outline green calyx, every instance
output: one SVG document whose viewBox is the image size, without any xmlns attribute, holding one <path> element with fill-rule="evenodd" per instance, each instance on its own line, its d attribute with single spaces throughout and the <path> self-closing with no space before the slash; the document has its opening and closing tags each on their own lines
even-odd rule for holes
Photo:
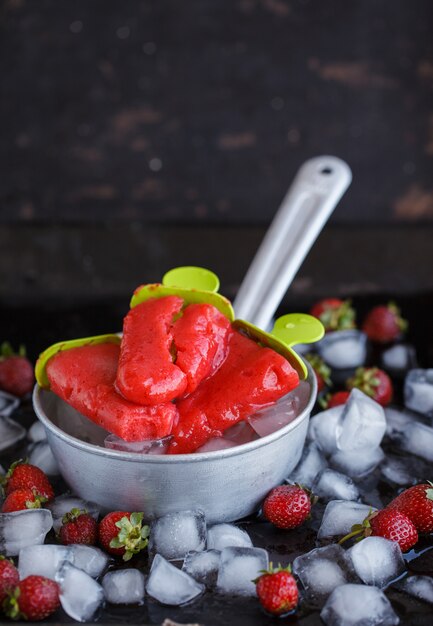
<svg viewBox="0 0 433 626">
<path fill-rule="evenodd" d="M 11 591 L 9 592 L 3 603 L 2 607 L 5 615 L 14 620 L 22 619 L 26 619 L 26 617 L 20 610 L 19 604 L 18 600 L 20 595 L 20 590 L 17 586 Z"/>
<path fill-rule="evenodd" d="M 43 504 L 49 500 L 45 497 L 39 494 L 34 490 L 32 490 L 34 496 L 34 500 L 27 500 L 25 503 L 27 509 L 33 509 L 42 508 L 42 504 Z"/>
<path fill-rule="evenodd" d="M 401 316 L 401 312 L 397 304 L 391 301 L 387 306 L 388 310 L 392 313 L 395 319 L 397 326 L 401 333 L 405 333 L 408 328 L 408 324 L 407 320 L 403 319 Z"/>
<path fill-rule="evenodd" d="M 317 374 L 319 374 L 322 379 L 327 386 L 332 386 L 331 375 L 331 369 L 324 361 L 319 355 L 312 353 L 306 353 L 305 358 L 310 364 Z"/>
<path fill-rule="evenodd" d="M 373 518 L 377 516 L 378 512 L 372 512 L 371 508 L 367 516 L 361 524 L 354 524 L 351 528 L 351 532 L 346 535 L 338 541 L 340 545 L 344 543 L 348 540 L 353 538 L 357 542 L 358 542 L 367 537 L 372 535 L 372 530 L 370 522 Z"/>
<path fill-rule="evenodd" d="M 427 481 L 427 482 L 430 486 L 430 488 L 427 488 L 426 491 L 426 496 L 428 500 L 432 500 L 433 502 L 433 484 L 431 481 Z"/>
<path fill-rule="evenodd" d="M 279 563 L 277 567 L 274 568 L 272 562 L 270 562 L 267 570 L 260 570 L 260 572 L 261 576 L 258 577 L 252 581 L 256 584 L 260 578 L 264 575 L 270 575 L 275 574 L 281 572 L 286 572 L 290 574 L 292 573 L 292 569 L 290 564 L 285 567 L 284 567 Z"/>
<path fill-rule="evenodd" d="M 119 528 L 119 533 L 109 544 L 111 548 L 124 548 L 125 552 L 122 558 L 125 561 L 131 560 L 132 556 L 138 553 L 146 547 L 148 543 L 149 530 L 149 526 L 142 524 L 143 520 L 143 513 L 133 512 L 128 519 L 126 515 L 114 524 Z"/>
<path fill-rule="evenodd" d="M 0 345 L 0 360 L 4 360 L 11 357 L 15 356 L 26 357 L 26 350 L 24 345 L 19 346 L 18 352 L 14 351 L 11 345 L 7 340 Z"/>
<path fill-rule="evenodd" d="M 374 398 L 377 389 L 381 383 L 378 374 L 379 371 L 377 367 L 366 368 L 360 367 L 355 371 L 355 375 L 347 381 L 347 385 L 348 389 L 356 388 L 360 390 L 370 397 Z"/>
<path fill-rule="evenodd" d="M 87 510 L 83 509 L 80 509 L 75 507 L 65 514 L 62 519 L 62 524 L 66 524 L 70 522 L 74 522 L 77 518 L 83 515 L 87 514 Z"/>
<path fill-rule="evenodd" d="M 355 319 L 356 314 L 352 306 L 351 300 L 345 300 L 339 307 L 331 308 L 332 307 L 327 308 L 320 314 L 319 318 L 327 331 L 343 330 L 347 330 L 356 328 Z"/>
</svg>

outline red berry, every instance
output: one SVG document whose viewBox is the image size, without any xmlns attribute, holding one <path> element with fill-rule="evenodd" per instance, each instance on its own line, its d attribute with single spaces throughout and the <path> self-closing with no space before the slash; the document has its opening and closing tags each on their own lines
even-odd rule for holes
<svg viewBox="0 0 433 626">
<path fill-rule="evenodd" d="M 34 490 L 40 495 L 49 500 L 54 497 L 54 491 L 47 477 L 42 470 L 37 467 L 21 461 L 18 461 L 12 464 L 3 480 L 5 493 L 7 496 L 16 489 L 27 488 Z"/>
<path fill-rule="evenodd" d="M 399 495 L 388 505 L 387 509 L 396 509 L 407 516 L 413 523 L 419 533 L 433 533 L 433 483 L 424 483 L 408 488 Z"/>
<path fill-rule="evenodd" d="M 30 621 L 39 621 L 45 619 L 57 610 L 60 605 L 59 593 L 60 593 L 59 585 L 54 581 L 42 576 L 31 575 L 19 582 L 11 594 L 5 601 L 3 605 L 4 610 L 7 616 L 13 619 L 22 619 Z"/>
<path fill-rule="evenodd" d="M 105 516 L 100 522 L 98 528 L 98 539 L 102 548 L 111 554 L 121 556 L 126 561 L 146 547 L 148 543 L 149 527 L 142 524 L 143 518 L 143 513 L 135 513 L 116 511 Z"/>
<path fill-rule="evenodd" d="M 383 406 L 387 406 L 391 402 L 393 395 L 393 387 L 392 382 L 388 375 L 382 370 L 376 367 L 362 367 L 357 369 L 354 376 L 347 381 L 346 386 L 350 389 L 357 388 Z"/>
<path fill-rule="evenodd" d="M 319 355 L 310 353 L 305 355 L 305 359 L 309 362 L 313 369 L 316 376 L 317 383 L 318 387 L 318 393 L 321 393 L 326 386 L 332 386 L 332 382 L 330 378 L 331 373 L 331 369 L 327 366 L 323 360 Z"/>
<path fill-rule="evenodd" d="M 62 544 L 66 545 L 79 543 L 82 544 L 93 545 L 96 543 L 98 532 L 98 525 L 96 520 L 89 514 L 85 510 L 81 510 L 77 508 L 73 508 L 70 512 L 65 514 L 62 521 L 62 525 L 59 532 L 59 538 Z"/>
<path fill-rule="evenodd" d="M 338 391 L 340 392 L 336 392 L 329 397 L 327 404 L 327 408 L 332 408 L 336 406 L 343 405 L 346 403 L 349 397 L 350 393 L 349 391 Z"/>
<path fill-rule="evenodd" d="M 31 392 L 34 384 L 34 376 L 33 367 L 29 360 L 25 357 L 25 351 L 24 347 L 20 347 L 19 353 L 15 354 L 12 348 L 8 342 L 4 342 L 0 349 L 0 389 L 16 396 L 21 397 Z"/>
<path fill-rule="evenodd" d="M 274 615 L 282 615 L 296 608 L 298 601 L 298 590 L 296 582 L 291 572 L 290 566 L 284 569 L 280 565 L 277 569 L 273 569 L 271 562 L 270 569 L 262 574 L 256 581 L 256 589 L 259 600 L 265 610 Z"/>
<path fill-rule="evenodd" d="M 389 509 L 387 508 L 376 513 L 372 514 L 369 518 L 372 536 L 379 536 L 397 542 L 404 553 L 409 550 L 418 542 L 418 533 L 414 525 L 408 516 L 395 509 Z"/>
<path fill-rule="evenodd" d="M 16 489 L 8 495 L 2 505 L 1 509 L 2 513 L 11 512 L 35 508 L 41 508 L 42 504 L 46 501 L 46 498 L 36 493 L 36 491 L 28 488 L 24 488 L 22 489 Z"/>
<path fill-rule="evenodd" d="M 351 301 L 334 298 L 328 298 L 318 302 L 310 309 L 310 314 L 318 318 L 322 323 L 326 331 L 342 330 L 355 328 L 355 312 L 351 305 Z"/>
<path fill-rule="evenodd" d="M 394 303 L 389 303 L 387 306 L 383 305 L 374 307 L 368 314 L 363 324 L 362 329 L 367 335 L 371 341 L 382 343 L 387 343 L 396 340 L 407 328 L 407 322 L 401 318 L 399 309 Z"/>
<path fill-rule="evenodd" d="M 19 581 L 19 573 L 13 562 L 5 558 L 4 556 L 0 556 L 0 607 L 6 598 L 9 593 L 12 589 L 18 585 Z"/>
<path fill-rule="evenodd" d="M 286 529 L 294 528 L 299 526 L 309 517 L 311 509 L 311 502 L 309 493 L 301 487 L 297 485 L 284 485 L 274 488 L 267 496 L 263 505 L 263 513 L 266 519 L 279 528 Z"/>
</svg>

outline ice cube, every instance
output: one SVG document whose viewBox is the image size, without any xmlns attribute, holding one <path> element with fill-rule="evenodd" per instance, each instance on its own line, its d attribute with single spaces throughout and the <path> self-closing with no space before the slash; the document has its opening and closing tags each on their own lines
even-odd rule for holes
<svg viewBox="0 0 433 626">
<path fill-rule="evenodd" d="M 406 407 L 423 414 L 433 417 L 433 369 L 413 369 L 406 375 L 404 386 L 404 399 Z"/>
<path fill-rule="evenodd" d="M 199 583 L 185 572 L 178 569 L 167 561 L 161 555 L 157 554 L 153 560 L 146 586 L 146 593 L 163 604 L 178 606 L 191 601 L 204 592 L 205 586 Z"/>
<path fill-rule="evenodd" d="M 313 490 L 316 495 L 324 499 L 333 500 L 337 499 L 344 500 L 357 500 L 359 497 L 359 491 L 351 478 L 341 473 L 328 468 L 323 470 L 318 476 L 316 481 L 313 486 Z"/>
<path fill-rule="evenodd" d="M 206 550 L 199 552 L 189 552 L 186 556 L 182 568 L 182 570 L 191 576 L 197 581 L 209 587 L 214 587 L 216 583 L 220 561 L 221 552 L 217 550 Z"/>
<path fill-rule="evenodd" d="M 342 537 L 349 533 L 354 524 L 360 524 L 374 509 L 366 504 L 343 500 L 332 500 L 327 504 L 317 536 L 318 540 L 330 537 Z"/>
<path fill-rule="evenodd" d="M 383 351 L 381 355 L 381 361 L 382 367 L 392 375 L 395 376 L 402 376 L 410 369 L 416 367 L 417 362 L 415 349 L 412 345 L 406 344 L 397 344 Z"/>
<path fill-rule="evenodd" d="M 19 405 L 19 398 L 8 393 L 0 390 L 0 417 L 9 417 L 12 413 Z"/>
<path fill-rule="evenodd" d="M 325 547 L 314 549 L 307 553 L 296 558 L 293 563 L 293 571 L 300 580 L 305 591 L 306 598 L 309 603 L 315 606 L 323 606 L 323 604 L 334 589 L 339 586 L 351 582 L 358 582 L 359 580 L 354 571 L 352 564 L 345 551 L 339 544 L 332 544 Z"/>
<path fill-rule="evenodd" d="M 219 570 L 217 580 L 217 588 L 219 592 L 232 595 L 252 596 L 256 595 L 256 586 L 253 580 L 260 576 L 261 571 L 268 569 L 268 555 L 265 549 L 259 548 L 233 547 L 227 547 L 222 550 Z"/>
<path fill-rule="evenodd" d="M 344 330 L 327 333 L 321 341 L 316 344 L 316 348 L 321 357 L 331 368 L 338 369 L 355 368 L 361 366 L 365 363 L 367 352 L 367 347 L 366 336 L 363 332 L 356 330 Z"/>
<path fill-rule="evenodd" d="M 195 511 L 184 511 L 169 513 L 153 522 L 150 529 L 149 544 L 149 551 L 151 555 L 158 553 L 168 560 L 172 560 L 183 559 L 188 552 L 193 551 L 200 551 L 204 549 L 206 545 L 206 525 L 205 516 L 202 511 L 197 510 Z"/>
<path fill-rule="evenodd" d="M 369 474 L 382 462 L 385 457 L 383 450 L 379 447 L 371 448 L 351 450 L 341 450 L 334 453 L 330 460 L 330 465 L 337 470 L 354 479 L 361 479 Z"/>
<path fill-rule="evenodd" d="M 26 435 L 26 430 L 22 426 L 12 419 L 8 417 L 0 416 L 0 452 L 4 452 L 9 448 L 20 442 Z"/>
<path fill-rule="evenodd" d="M 120 438 L 113 434 L 109 434 L 104 441 L 104 445 L 106 448 L 124 452 L 155 455 L 161 455 L 166 453 L 171 437 L 170 435 L 161 439 L 128 442 Z"/>
<path fill-rule="evenodd" d="M 195 451 L 198 453 L 213 452 L 230 448 L 235 447 L 237 444 L 232 441 L 228 440 L 223 437 L 216 437 L 210 439 L 202 446 Z"/>
<path fill-rule="evenodd" d="M 75 567 L 69 563 L 64 563 L 57 575 L 56 579 L 60 586 L 60 600 L 63 610 L 72 618 L 80 622 L 85 622 L 90 620 L 101 605 L 104 599 L 104 593 L 102 587 L 85 572 Z"/>
<path fill-rule="evenodd" d="M 102 586 L 105 596 L 107 602 L 114 604 L 140 604 L 144 602 L 145 586 L 145 582 L 144 575 L 138 569 L 131 568 L 108 572 L 102 580 Z"/>
<path fill-rule="evenodd" d="M 388 455 L 385 461 L 381 466 L 380 470 L 383 476 L 397 485 L 402 486 L 410 485 L 415 483 L 416 479 L 407 463 L 402 459 L 392 457 Z"/>
<path fill-rule="evenodd" d="M 337 431 L 344 408 L 343 404 L 321 412 L 310 419 L 308 431 L 308 439 L 316 444 L 326 456 L 333 454 L 337 449 Z"/>
<path fill-rule="evenodd" d="M 350 583 L 338 587 L 332 592 L 321 612 L 320 616 L 326 626 L 396 626 L 399 622 L 399 618 L 395 613 L 388 599 L 381 590 L 370 586 Z"/>
<path fill-rule="evenodd" d="M 0 553 L 7 556 L 17 556 L 21 550 L 26 547 L 43 543 L 48 532 L 53 526 L 53 519 L 50 511 L 45 509 L 29 509 L 10 513 L 0 513 Z"/>
<path fill-rule="evenodd" d="M 296 415 L 298 415 L 304 410 L 308 403 L 310 399 L 311 395 L 311 389 L 310 384 L 306 381 L 301 380 L 297 386 L 279 401 L 280 403 L 284 400 L 288 402 L 290 398 L 292 398 L 295 406 Z"/>
<path fill-rule="evenodd" d="M 104 439 L 109 433 L 86 417 L 81 414 L 75 409 L 64 401 L 56 397 L 56 400 L 52 407 L 52 411 L 49 416 L 55 424 L 62 430 L 68 434 L 82 441 L 104 447 Z"/>
<path fill-rule="evenodd" d="M 409 411 L 404 410 L 394 407 L 385 407 L 385 416 L 387 425 L 386 428 L 386 435 L 393 440 L 400 439 L 407 425 L 415 420 L 414 414 Z"/>
<path fill-rule="evenodd" d="M 252 547 L 252 542 L 247 532 L 232 524 L 226 523 L 222 523 L 210 527 L 208 530 L 207 541 L 207 545 L 208 549 L 221 551 L 227 547 Z"/>
<path fill-rule="evenodd" d="M 70 547 L 52 544 L 44 544 L 42 545 L 35 545 L 24 548 L 20 550 L 18 567 L 21 580 L 30 575 L 40 575 L 54 580 L 58 571 L 65 560 L 70 560 L 72 553 Z"/>
<path fill-rule="evenodd" d="M 413 422 L 407 425 L 399 442 L 399 446 L 405 451 L 418 456 L 428 461 L 433 462 L 433 428 L 417 422 Z"/>
<path fill-rule="evenodd" d="M 224 439 L 237 445 L 242 445 L 251 441 L 258 439 L 258 436 L 256 432 L 250 425 L 247 421 L 242 421 L 228 429 L 224 431 Z"/>
<path fill-rule="evenodd" d="M 29 446 L 28 451 L 28 457 L 29 463 L 38 467 L 46 474 L 50 476 L 56 476 L 60 474 L 59 468 L 57 462 L 47 441 L 40 441 Z"/>
<path fill-rule="evenodd" d="M 264 437 L 280 429 L 293 421 L 298 416 L 297 406 L 293 397 L 288 394 L 273 405 L 259 411 L 248 418 L 248 422 L 254 430 L 260 437 Z"/>
<path fill-rule="evenodd" d="M 62 520 L 63 516 L 74 508 L 87 511 L 97 521 L 99 514 L 99 506 L 92 502 L 83 500 L 76 496 L 65 494 L 57 497 L 46 505 L 48 509 L 52 512 L 53 518 L 53 527 L 56 533 L 58 533 L 62 524 Z"/>
<path fill-rule="evenodd" d="M 99 577 L 108 565 L 109 559 L 108 555 L 97 547 L 80 544 L 70 544 L 69 547 L 70 552 L 67 559 L 77 568 L 83 571 L 93 578 Z"/>
<path fill-rule="evenodd" d="M 44 425 L 37 419 L 31 426 L 27 432 L 27 436 L 30 441 L 35 443 L 41 441 L 43 441 L 47 439 Z"/>
<path fill-rule="evenodd" d="M 305 447 L 300 461 L 293 472 L 289 475 L 288 482 L 295 483 L 311 488 L 318 474 L 328 466 L 325 459 L 315 443 L 312 443 Z"/>
<path fill-rule="evenodd" d="M 404 561 L 399 544 L 379 536 L 369 536 L 352 546 L 347 553 L 359 578 L 366 584 L 382 588 L 395 579 L 404 571 L 405 567 Z"/>
<path fill-rule="evenodd" d="M 399 588 L 408 594 L 432 604 L 433 604 L 433 579 L 429 576 L 415 575 L 406 579 L 399 584 Z"/>
<path fill-rule="evenodd" d="M 341 450 L 352 450 L 370 448 L 379 446 L 386 431 L 386 421 L 383 408 L 376 402 L 359 390 L 355 388 L 351 392 L 342 412 L 337 430 L 337 447 Z"/>
</svg>

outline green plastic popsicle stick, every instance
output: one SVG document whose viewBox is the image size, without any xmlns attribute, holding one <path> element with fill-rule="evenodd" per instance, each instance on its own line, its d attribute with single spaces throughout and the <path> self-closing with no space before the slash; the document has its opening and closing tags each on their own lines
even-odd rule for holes
<svg viewBox="0 0 433 626">
<path fill-rule="evenodd" d="M 234 319 L 234 312 L 229 300 L 217 292 L 219 285 L 219 279 L 214 273 L 206 269 L 198 267 L 187 266 L 175 268 L 165 274 L 162 283 L 144 285 L 137 288 L 133 295 L 129 306 L 132 308 L 152 298 L 159 298 L 172 295 L 181 297 L 187 304 L 207 303 L 213 305 L 232 322 Z"/>
<path fill-rule="evenodd" d="M 106 334 L 92 337 L 82 338 L 59 342 L 50 346 L 40 354 L 35 367 L 35 374 L 36 380 L 40 387 L 47 389 L 51 386 L 50 385 L 46 372 L 46 367 L 49 360 L 59 352 L 88 345 L 94 345 L 104 343 L 113 343 L 120 344 L 121 340 L 120 336 L 116 334 Z"/>
<path fill-rule="evenodd" d="M 305 364 L 301 357 L 290 346 L 302 343 L 312 343 L 321 339 L 324 335 L 324 328 L 321 322 L 316 318 L 307 314 L 297 313 L 291 314 L 287 314 L 277 319 L 271 332 L 268 333 L 253 325 L 243 320 L 236 320 L 233 324 L 234 327 L 245 332 L 248 336 L 262 344 L 273 349 L 286 358 L 298 373 L 301 379 L 305 379 L 309 375 Z"/>
</svg>

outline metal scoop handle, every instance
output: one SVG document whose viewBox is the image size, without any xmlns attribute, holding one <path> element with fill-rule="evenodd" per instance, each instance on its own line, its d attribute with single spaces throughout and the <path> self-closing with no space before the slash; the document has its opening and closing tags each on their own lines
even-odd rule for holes
<svg viewBox="0 0 433 626">
<path fill-rule="evenodd" d="M 351 182 L 352 176 L 350 168 L 344 161 L 332 156 L 320 156 L 305 162 L 298 172 L 271 224 L 246 274 L 234 303 L 236 317 L 246 320 L 264 329 L 268 328 L 274 314 L 298 270 L 328 218 Z"/>
</svg>

